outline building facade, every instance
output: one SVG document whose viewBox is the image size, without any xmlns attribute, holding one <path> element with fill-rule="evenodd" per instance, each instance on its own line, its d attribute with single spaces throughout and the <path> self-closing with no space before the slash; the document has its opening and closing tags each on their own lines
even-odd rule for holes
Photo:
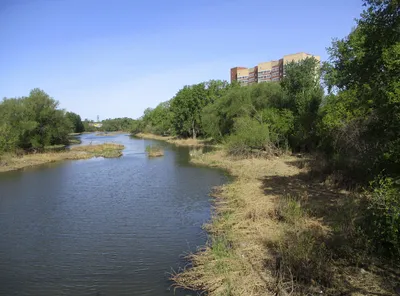
<svg viewBox="0 0 400 296">
<path fill-rule="evenodd" d="M 242 85 L 247 85 L 257 83 L 267 82 L 274 81 L 281 81 L 285 75 L 285 65 L 291 62 L 298 62 L 305 59 L 309 57 L 313 57 L 320 62 L 320 56 L 312 55 L 304 52 L 300 52 L 300 53 L 285 55 L 280 59 L 267 62 L 260 63 L 256 66 L 252 68 L 240 67 L 236 67 L 231 69 L 231 82 L 238 81 Z"/>
</svg>

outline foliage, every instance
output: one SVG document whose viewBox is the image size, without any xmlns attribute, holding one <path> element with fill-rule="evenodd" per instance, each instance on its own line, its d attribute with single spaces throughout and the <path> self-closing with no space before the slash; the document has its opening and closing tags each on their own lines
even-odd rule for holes
<svg viewBox="0 0 400 296">
<path fill-rule="evenodd" d="M 190 137 L 204 136 L 209 134 L 203 129 L 203 122 L 202 113 L 205 107 L 216 101 L 225 93 L 227 89 L 231 87 L 226 81 L 212 80 L 211 81 L 183 87 L 170 101 L 160 103 L 156 108 L 148 108 L 144 111 L 144 115 L 133 124 L 131 128 L 131 133 L 134 134 L 142 132 L 160 135 L 174 135 L 185 138 Z"/>
<path fill-rule="evenodd" d="M 85 132 L 94 132 L 99 130 L 91 124 L 93 124 L 96 123 L 92 120 L 86 119 L 83 121 L 83 124 Z"/>
<path fill-rule="evenodd" d="M 234 128 L 234 133 L 228 137 L 227 145 L 228 151 L 232 154 L 237 155 L 250 153 L 252 149 L 264 150 L 268 149 L 268 146 L 270 142 L 269 133 L 269 129 L 267 124 L 260 122 L 253 118 L 247 117 L 240 117 L 235 121 Z"/>
<path fill-rule="evenodd" d="M 73 133 L 81 133 L 85 131 L 85 129 L 81 119 L 80 115 L 77 114 L 72 112 L 68 112 L 67 111 L 66 116 L 71 123 L 72 127 L 73 127 L 72 130 Z"/>
<path fill-rule="evenodd" d="M 331 56 L 330 64 L 326 65 L 325 82 L 329 90 L 335 89 L 339 98 L 331 100 L 331 105 L 325 110 L 326 114 L 333 110 L 337 113 L 338 117 L 331 115 L 323 123 L 323 129 L 328 129 L 329 137 L 340 140 L 343 131 L 358 130 L 352 133 L 351 141 L 354 145 L 349 145 L 349 141 L 341 142 L 336 141 L 333 150 L 341 156 L 345 155 L 350 152 L 353 162 L 363 170 L 368 166 L 368 171 L 365 178 L 371 179 L 384 169 L 389 175 L 400 171 L 400 149 L 398 137 L 398 132 L 400 128 L 400 42 L 399 38 L 400 20 L 399 3 L 395 0 L 367 0 L 365 1 L 366 8 L 358 22 L 356 27 L 346 38 L 334 41 L 332 46 L 329 50 Z M 344 103 L 340 98 L 345 98 Z"/>
<path fill-rule="evenodd" d="M 199 135 L 204 135 L 202 124 L 202 119 L 201 115 L 204 108 L 217 100 L 221 97 L 227 88 L 228 84 L 222 81 L 216 81 L 212 80 L 208 82 L 196 84 L 191 86 L 186 86 L 177 93 L 171 101 L 171 112 L 173 113 L 172 124 L 177 135 L 184 137 L 193 137 L 194 139 Z"/>
<path fill-rule="evenodd" d="M 400 189 L 398 184 L 396 184 L 392 178 L 379 177 L 371 183 L 372 192 L 371 194 L 367 193 L 369 195 L 368 206 L 365 217 L 363 227 L 369 237 L 373 243 L 376 250 L 380 253 L 391 256 L 394 258 L 399 258 L 400 254 Z"/>
<path fill-rule="evenodd" d="M 119 131 L 131 131 L 132 125 L 134 121 L 134 120 L 130 118 L 124 117 L 125 118 L 121 118 L 107 119 L 102 121 L 102 126 L 99 130 L 110 132 Z"/>
<path fill-rule="evenodd" d="M 323 96 L 323 90 L 320 84 L 319 63 L 315 58 L 307 58 L 298 62 L 291 62 L 285 66 L 285 76 L 281 84 L 285 94 L 284 106 L 293 113 L 294 119 L 294 129 L 291 135 L 290 140 L 293 150 L 312 151 L 317 141 L 315 128 L 318 116 L 319 109 Z"/>
<path fill-rule="evenodd" d="M 158 135 L 169 135 L 173 132 L 172 127 L 172 113 L 170 109 L 170 101 L 160 103 L 155 109 L 148 108 L 144 111 L 144 115 L 140 121 L 135 124 L 136 132 L 143 132 L 150 133 Z"/>
<path fill-rule="evenodd" d="M 68 143 L 68 134 L 71 130 L 71 123 L 65 115 L 65 111 L 58 109 L 59 103 L 53 99 L 43 91 L 39 89 L 33 89 L 30 93 L 28 97 L 5 99 L 0 103 L 0 151 L 12 151 L 19 148 L 26 149 L 41 149 L 45 146 L 48 146 Z"/>
</svg>

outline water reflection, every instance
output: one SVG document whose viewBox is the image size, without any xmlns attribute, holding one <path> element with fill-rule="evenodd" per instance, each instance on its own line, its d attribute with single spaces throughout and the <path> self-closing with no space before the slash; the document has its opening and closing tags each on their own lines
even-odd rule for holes
<svg viewBox="0 0 400 296">
<path fill-rule="evenodd" d="M 209 193 L 212 187 L 225 181 L 224 175 L 219 171 L 191 166 L 188 162 L 191 153 L 189 148 L 172 146 L 163 142 L 156 142 L 165 148 L 165 157 L 148 159 L 145 153 L 146 145 L 155 144 L 155 141 L 132 139 L 126 135 L 107 136 L 102 137 L 90 134 L 82 136 L 82 144 L 108 142 L 125 144 L 124 156 L 118 159 L 95 159 L 46 165 L 24 171 L 0 174 L 0 295 L 174 295 L 169 289 L 168 273 L 182 264 L 180 256 L 186 252 L 196 250 L 197 246 L 204 244 L 206 237 L 200 226 L 210 218 Z M 183 291 L 177 291 L 175 295 L 188 295 Z"/>
</svg>

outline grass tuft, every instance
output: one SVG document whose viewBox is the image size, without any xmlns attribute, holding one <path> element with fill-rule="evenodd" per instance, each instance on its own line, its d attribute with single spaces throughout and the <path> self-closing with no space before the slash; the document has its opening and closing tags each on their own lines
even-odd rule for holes
<svg viewBox="0 0 400 296">
<path fill-rule="evenodd" d="M 146 150 L 148 157 L 160 157 L 164 155 L 164 152 L 162 148 L 158 146 L 154 146 L 148 145 L 146 148 Z"/>
<path fill-rule="evenodd" d="M 124 146 L 120 144 L 110 143 L 103 143 L 105 144 L 93 145 L 77 146 L 71 147 L 71 151 L 76 151 L 85 152 L 90 154 L 94 157 L 114 158 L 122 156 L 122 151 L 124 148 Z"/>
</svg>

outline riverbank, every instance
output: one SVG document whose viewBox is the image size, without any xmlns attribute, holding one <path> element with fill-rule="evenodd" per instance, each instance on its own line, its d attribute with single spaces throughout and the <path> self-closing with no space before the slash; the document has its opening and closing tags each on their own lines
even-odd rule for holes
<svg viewBox="0 0 400 296">
<path fill-rule="evenodd" d="M 393 295 L 399 278 L 398 274 L 391 272 L 390 268 L 379 267 L 364 253 L 357 249 L 354 220 L 356 215 L 350 211 L 357 210 L 356 197 L 347 192 L 334 190 L 320 181 L 309 169 L 306 160 L 290 156 L 268 159 L 255 158 L 243 159 L 234 159 L 226 155 L 224 151 L 220 150 L 197 156 L 192 159 L 192 163 L 225 169 L 234 177 L 234 181 L 213 191 L 216 206 L 212 220 L 205 228 L 210 234 L 209 244 L 188 258 L 194 266 L 172 276 L 178 287 L 205 291 L 210 295 L 313 295 L 317 294 L 334 295 L 340 294 L 353 295 L 365 295 L 371 293 L 382 295 Z"/>
<path fill-rule="evenodd" d="M 216 146 L 214 142 L 212 140 L 208 139 L 194 139 L 190 138 L 182 139 L 170 136 L 161 136 L 152 134 L 144 133 L 139 133 L 134 135 L 136 137 L 146 139 L 151 139 L 165 141 L 172 144 L 179 146 L 190 146 L 195 147 L 212 146 Z"/>
<path fill-rule="evenodd" d="M 112 143 L 105 143 L 105 144 L 81 146 L 74 146 L 67 150 L 59 152 L 46 152 L 42 153 L 18 155 L 7 153 L 0 156 L 0 172 L 12 171 L 43 164 L 60 161 L 69 160 L 87 159 L 95 157 L 102 157 L 109 158 L 120 157 L 125 146 Z"/>
</svg>

